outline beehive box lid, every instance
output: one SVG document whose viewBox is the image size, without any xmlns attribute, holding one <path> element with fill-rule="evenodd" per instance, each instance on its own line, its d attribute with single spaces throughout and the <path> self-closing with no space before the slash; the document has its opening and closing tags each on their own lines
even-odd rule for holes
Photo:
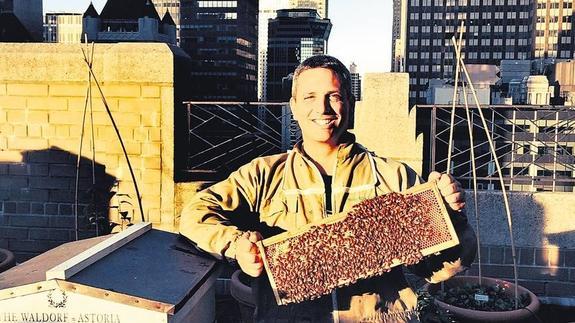
<svg viewBox="0 0 575 323">
<path fill-rule="evenodd" d="M 117 302 L 130 301 L 131 306 L 142 307 L 174 314 L 216 270 L 216 262 L 193 254 L 183 249 L 176 234 L 152 229 L 121 247 L 65 280 L 56 279 L 45 280 L 46 272 L 55 266 L 62 263 L 108 239 L 112 239 L 113 235 L 67 243 L 51 250 L 5 272 L 0 274 L 0 304 L 7 299 L 41 292 L 51 288 L 59 288 L 94 297 L 102 297 Z"/>
</svg>

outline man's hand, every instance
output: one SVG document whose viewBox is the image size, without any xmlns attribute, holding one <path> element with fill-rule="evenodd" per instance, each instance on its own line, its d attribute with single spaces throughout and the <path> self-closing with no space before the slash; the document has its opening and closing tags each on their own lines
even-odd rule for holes
<svg viewBox="0 0 575 323">
<path fill-rule="evenodd" d="M 465 206 L 465 193 L 462 189 L 460 183 L 454 179 L 451 175 L 447 174 L 441 174 L 438 172 L 434 171 L 429 174 L 428 181 L 436 181 L 441 194 L 445 201 L 452 210 L 458 212 L 462 210 Z"/>
<path fill-rule="evenodd" d="M 236 259 L 239 265 L 243 272 L 253 277 L 257 277 L 261 275 L 264 265 L 258 249 L 255 243 L 263 239 L 259 232 L 245 232 L 242 236 L 238 238 L 237 242 L 236 255 Z"/>
</svg>

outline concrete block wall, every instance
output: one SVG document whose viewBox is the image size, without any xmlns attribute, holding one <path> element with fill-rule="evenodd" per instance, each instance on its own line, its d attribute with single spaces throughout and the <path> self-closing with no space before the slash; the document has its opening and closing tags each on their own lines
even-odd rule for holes
<svg viewBox="0 0 575 323">
<path fill-rule="evenodd" d="M 78 152 L 88 83 L 88 71 L 79 45 L 53 44 L 0 44 L 0 246 L 15 251 L 19 262 L 74 238 L 74 192 L 77 157 L 81 155 L 80 200 L 80 221 L 81 237 L 95 234 L 94 227 L 89 224 L 84 209 L 92 201 L 88 191 L 92 186 L 90 137 L 92 133 L 89 122 L 93 117 L 96 176 L 97 185 L 103 192 L 112 190 L 119 193 L 110 199 L 105 195 L 98 203 L 118 204 L 120 197 L 133 205 L 133 221 L 140 222 L 140 214 L 134 188 L 120 144 L 96 86 L 92 86 L 92 98 L 93 116 L 87 115 L 82 153 Z M 173 179 L 174 147 L 174 57 L 185 55 L 179 49 L 162 44 L 140 44 L 98 44 L 94 46 L 93 69 L 122 137 L 134 171 L 141 195 L 145 220 L 167 230 L 174 230 L 174 183 Z M 112 209 L 109 214 L 111 221 L 119 222 L 117 211 Z M 132 211 L 128 204 L 124 203 L 124 210 Z"/>
<path fill-rule="evenodd" d="M 512 215 L 519 283 L 540 296 L 575 298 L 575 220 L 575 195 L 571 193 L 557 192 L 510 192 L 508 196 Z M 479 229 L 481 244 L 482 275 L 513 281 L 513 264 L 509 231 L 501 192 L 481 191 L 478 195 Z M 473 192 L 467 191 L 467 209 L 469 221 L 475 230 L 477 223 L 477 218 L 475 214 Z M 474 275 L 478 274 L 478 264 L 477 259 L 468 273 Z"/>
<path fill-rule="evenodd" d="M 416 136 L 416 109 L 409 110 L 408 104 L 409 98 L 409 75 L 405 73 L 366 73 L 363 78 L 362 85 L 362 100 L 356 103 L 355 114 L 355 122 L 353 131 L 360 143 L 380 156 L 389 157 L 407 164 L 421 174 L 423 163 L 423 135 Z"/>
</svg>

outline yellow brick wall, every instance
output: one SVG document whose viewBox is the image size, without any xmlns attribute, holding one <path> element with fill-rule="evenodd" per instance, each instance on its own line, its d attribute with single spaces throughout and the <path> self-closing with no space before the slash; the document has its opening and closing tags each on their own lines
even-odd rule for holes
<svg viewBox="0 0 575 323">
<path fill-rule="evenodd" d="M 15 240 L 33 241 L 32 237 L 21 232 L 21 218 L 26 216 L 30 224 L 62 231 L 51 217 L 63 216 L 74 201 L 64 199 L 74 190 L 75 167 L 58 168 L 58 173 L 52 173 L 50 165 L 65 165 L 74 166 L 79 150 L 82 121 L 85 116 L 82 163 L 89 168 L 91 156 L 91 116 L 94 124 L 95 163 L 104 167 L 107 174 L 118 180 L 117 193 L 130 195 L 134 211 L 134 222 L 140 222 L 140 216 L 134 188 L 122 149 L 97 87 L 92 85 L 92 115 L 84 113 L 87 89 L 87 68 L 80 60 L 77 46 L 56 44 L 0 44 L 0 175 L 4 184 L 0 184 L 0 205 L 9 206 L 0 209 L 0 213 L 9 215 L 3 229 L 10 230 L 18 229 L 21 234 L 7 243 L 0 238 L 0 247 L 17 248 L 21 258 L 42 251 L 37 248 L 26 249 Z M 173 134 L 174 99 L 173 50 L 163 44 L 96 44 L 95 50 L 94 68 L 104 95 L 120 132 L 139 186 L 145 220 L 167 230 L 174 230 Z M 30 174 L 9 174 L 10 168 L 2 165 L 25 165 L 31 169 L 46 170 L 37 177 Z M 34 193 L 32 198 L 24 199 L 17 197 L 30 190 Z M 111 209 L 110 216 L 112 221 L 118 221 L 116 209 Z M 90 185 L 90 176 L 81 179 L 85 185 Z M 53 159 L 52 152 L 61 153 L 65 154 Z M 130 69 L 117 68 L 121 65 L 134 67 Z M 113 197 L 111 204 L 118 203 L 118 197 Z M 72 238 L 71 232 L 59 236 Z M 25 71 L 38 70 L 37 74 Z M 57 215 L 47 214 L 49 210 Z M 37 58 L 47 56 L 47 60 Z M 54 245 L 47 243 L 46 248 Z"/>
</svg>

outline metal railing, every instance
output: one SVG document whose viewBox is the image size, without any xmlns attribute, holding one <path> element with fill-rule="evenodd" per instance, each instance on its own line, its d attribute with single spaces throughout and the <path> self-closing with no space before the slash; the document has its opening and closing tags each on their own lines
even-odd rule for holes
<svg viewBox="0 0 575 323">
<path fill-rule="evenodd" d="M 572 192 L 575 185 L 575 108 L 564 106 L 501 106 L 491 105 L 482 107 L 483 114 L 488 118 L 487 124 L 493 138 L 507 189 L 518 191 L 561 191 Z M 477 177 L 480 189 L 500 189 L 497 172 L 492 154 L 490 152 L 486 136 L 483 131 L 477 108 L 470 108 L 470 116 L 474 137 L 473 145 L 469 143 L 468 125 L 464 106 L 456 106 L 454 137 L 452 145 L 452 158 L 450 168 L 453 174 L 467 188 L 472 187 L 472 165 L 470 159 L 471 146 L 475 149 Z M 443 105 L 419 105 L 417 111 L 430 113 L 429 136 L 429 154 L 423 158 L 429 158 L 429 170 L 445 171 L 447 167 L 451 106 Z"/>
<path fill-rule="evenodd" d="M 256 157 L 284 152 L 291 148 L 300 136 L 299 129 L 291 114 L 289 103 L 241 102 L 183 102 L 186 108 L 187 122 L 187 142 L 185 172 L 195 179 L 215 180 L 224 178 L 239 167 Z"/>
</svg>

